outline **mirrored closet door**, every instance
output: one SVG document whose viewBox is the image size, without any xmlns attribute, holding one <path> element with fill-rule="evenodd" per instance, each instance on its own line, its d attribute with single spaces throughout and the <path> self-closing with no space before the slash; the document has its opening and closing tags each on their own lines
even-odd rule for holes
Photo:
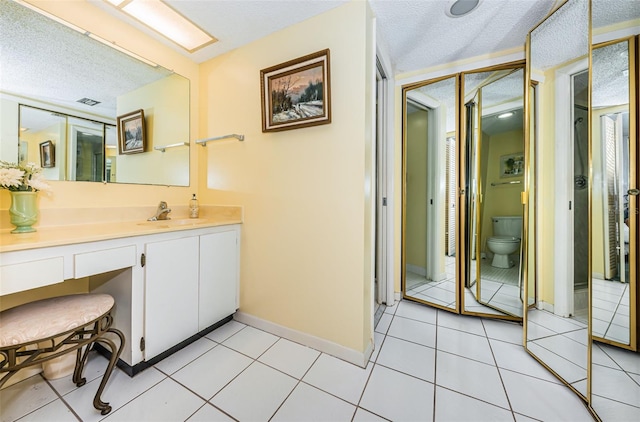
<svg viewBox="0 0 640 422">
<path fill-rule="evenodd" d="M 403 137 L 403 169 L 404 173 L 403 194 L 403 292 L 406 298 L 455 312 L 459 309 L 456 271 L 457 173 L 456 163 L 457 117 L 457 76 L 446 78 L 408 86 L 403 89 Z"/>
<path fill-rule="evenodd" d="M 603 421 L 640 420 L 640 356 L 638 344 L 638 289 L 637 285 L 638 239 L 638 98 L 638 34 L 640 30 L 640 9 L 623 0 L 594 1 L 592 12 L 593 38 L 592 42 L 591 121 L 592 202 L 591 239 L 591 340 L 590 405 Z"/>
<path fill-rule="evenodd" d="M 523 207 L 520 198 L 524 188 L 525 157 L 524 150 L 524 65 L 494 68 L 490 70 L 462 74 L 464 97 L 463 126 L 462 131 L 465 143 L 466 228 L 466 265 L 464 303 L 463 309 L 467 313 L 506 315 L 522 318 L 523 304 L 521 258 L 523 231 Z"/>
<path fill-rule="evenodd" d="M 589 68 L 589 2 L 582 0 L 568 0 L 529 33 L 528 41 L 529 86 L 535 86 L 534 95 L 530 95 L 529 106 L 534 120 L 529 122 L 531 129 L 529 143 L 535 144 L 538 164 L 534 184 L 536 188 L 535 202 L 536 248 L 535 272 L 537 276 L 536 289 L 527 289 L 527 300 L 535 305 L 527 308 L 524 322 L 526 350 L 586 400 L 587 394 L 588 350 L 588 318 L 589 254 L 588 247 L 589 229 L 588 130 L 589 119 L 588 104 Z"/>
</svg>

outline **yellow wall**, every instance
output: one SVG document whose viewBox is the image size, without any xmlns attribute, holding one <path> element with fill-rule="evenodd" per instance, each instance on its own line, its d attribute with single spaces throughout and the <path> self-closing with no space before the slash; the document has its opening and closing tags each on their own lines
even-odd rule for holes
<svg viewBox="0 0 640 422">
<path fill-rule="evenodd" d="M 407 136 L 406 167 L 406 206 L 405 254 L 406 264 L 426 269 L 427 220 L 426 216 L 427 210 L 427 111 L 420 110 L 407 115 L 407 127 L 406 132 Z"/>
<path fill-rule="evenodd" d="M 555 200 L 554 196 L 555 188 L 555 102 L 554 98 L 555 92 L 555 68 L 544 73 L 545 81 L 539 85 L 537 110 L 540 114 L 537 123 L 537 178 L 536 184 L 538 193 L 536 199 L 537 236 L 536 241 L 537 255 L 536 270 L 538 274 L 537 280 L 539 284 L 538 299 L 550 304 L 554 303 L 554 225 Z"/>
<path fill-rule="evenodd" d="M 146 153 L 141 154 L 117 155 L 113 161 L 117 163 L 118 171 L 116 179 L 120 183 L 134 180 L 138 183 L 189 185 L 189 174 L 183 171 L 185 164 L 189 162 L 189 149 L 185 147 L 175 147 L 162 152 L 153 149 L 154 147 L 165 146 L 190 140 L 184 136 L 188 134 L 189 106 L 188 90 L 189 82 L 180 76 L 175 74 L 149 84 L 119 97 L 117 101 L 117 115 L 120 116 L 143 108 L 146 125 Z M 186 205 L 184 199 L 181 205 Z"/>
<path fill-rule="evenodd" d="M 56 1 L 36 0 L 29 0 L 29 2 L 46 11 L 128 49 L 190 79 L 190 109 L 196 111 L 199 98 L 199 66 L 195 63 L 131 26 L 117 19 L 90 3 L 82 0 L 60 0 Z M 51 182 L 53 194 L 49 195 L 40 195 L 39 202 L 41 210 L 65 208 L 84 208 L 132 206 L 154 206 L 161 200 L 166 200 L 170 205 L 187 205 L 193 191 L 198 190 L 197 169 L 197 148 L 192 145 L 190 149 L 191 162 L 190 173 L 191 187 L 176 187 L 118 184 L 106 184 L 91 182 Z M 191 141 L 196 139 L 199 117 L 198 113 L 192 112 L 190 117 Z M 5 190 L 0 190 L 0 210 L 7 210 L 10 204 L 9 193 Z M 9 222 L 2 220 L 3 227 Z"/>
<path fill-rule="evenodd" d="M 200 189 L 200 196 L 207 203 L 243 205 L 245 211 L 241 249 L 241 287 L 240 310 L 249 315 L 321 338 L 360 352 L 364 351 L 371 341 L 371 244 L 370 233 L 371 215 L 369 202 L 371 131 L 369 127 L 374 114 L 371 105 L 373 36 L 367 2 L 356 1 L 282 30 L 202 64 L 201 68 L 200 135 L 204 137 L 236 133 L 245 134 L 244 143 L 233 140 L 210 143 L 199 157 L 200 183 L 210 190 Z M 326 48 L 330 49 L 332 123 L 328 125 L 271 133 L 261 132 L 260 70 Z"/>
<path fill-rule="evenodd" d="M 523 216 L 523 210 L 520 195 L 523 189 L 522 177 L 500 179 L 500 160 L 501 156 L 519 153 L 523 153 L 524 149 L 522 129 L 490 136 L 483 136 L 483 143 L 487 143 L 487 162 L 485 167 L 482 171 L 484 190 L 482 207 L 481 246 L 483 251 L 487 251 L 485 240 L 493 235 L 492 216 Z M 491 186 L 491 183 L 507 182 L 520 180 L 522 184 L 515 184 Z"/>
</svg>

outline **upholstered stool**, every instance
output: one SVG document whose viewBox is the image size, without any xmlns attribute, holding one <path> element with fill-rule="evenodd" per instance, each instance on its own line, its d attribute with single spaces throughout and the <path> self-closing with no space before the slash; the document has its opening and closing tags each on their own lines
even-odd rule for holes
<svg viewBox="0 0 640 422">
<path fill-rule="evenodd" d="M 114 306 L 114 299 L 108 294 L 79 294 L 46 299 L 29 303 L 0 312 L 0 374 L 4 374 L 0 380 L 0 388 L 12 376 L 23 368 L 42 363 L 73 351 L 77 351 L 73 382 L 79 387 L 86 383 L 86 379 L 81 376 L 92 345 L 97 342 L 109 347 L 111 354 L 109 363 L 93 401 L 93 406 L 105 415 L 111 411 L 111 406 L 101 401 L 100 397 L 124 346 L 125 339 L 120 331 L 111 327 L 113 320 L 111 313 Z M 119 337 L 120 341 L 119 347 L 105 334 L 112 333 Z"/>
</svg>

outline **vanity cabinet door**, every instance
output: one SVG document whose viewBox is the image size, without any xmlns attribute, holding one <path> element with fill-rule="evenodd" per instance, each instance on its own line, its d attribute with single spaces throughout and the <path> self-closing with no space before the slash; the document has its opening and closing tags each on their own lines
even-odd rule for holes
<svg viewBox="0 0 640 422">
<path fill-rule="evenodd" d="M 145 359 L 149 360 L 193 335 L 198 332 L 198 310 L 199 236 L 190 237 L 149 243 L 145 245 L 146 264 L 145 271 Z"/>
<path fill-rule="evenodd" d="M 200 258 L 199 331 L 204 329 L 234 313 L 238 307 L 238 288 L 239 284 L 238 257 L 238 231 L 234 229 L 200 236 Z"/>
</svg>

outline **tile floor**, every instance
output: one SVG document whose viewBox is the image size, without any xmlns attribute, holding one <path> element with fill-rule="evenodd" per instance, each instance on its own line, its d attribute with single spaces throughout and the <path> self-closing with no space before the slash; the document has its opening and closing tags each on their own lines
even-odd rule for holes
<svg viewBox="0 0 640 422">
<path fill-rule="evenodd" d="M 616 281 L 611 281 L 594 278 L 592 286 L 593 304 L 593 331 L 594 335 L 625 344 L 629 344 L 629 327 L 630 323 L 629 310 L 629 284 Z"/>
<path fill-rule="evenodd" d="M 519 270 L 518 266 L 507 269 L 496 268 L 491 266 L 489 261 L 483 261 L 482 271 L 481 292 L 480 290 L 481 303 L 476 300 L 477 294 L 477 285 L 475 284 L 470 288 L 466 288 L 465 303 L 465 309 L 471 312 L 475 312 L 502 315 L 506 314 L 521 317 L 523 309 L 518 281 Z M 406 274 L 407 296 L 454 309 L 456 305 L 455 286 L 456 281 L 455 268 L 455 257 L 445 257 L 445 265 L 446 279 L 436 282 L 425 279 L 424 275 L 418 274 L 407 269 Z M 472 266 L 471 278 L 475 280 L 476 266 Z M 505 311 L 500 313 L 495 308 Z M 491 306 L 484 306 L 483 303 Z"/>
<path fill-rule="evenodd" d="M 103 396 L 114 408 L 105 421 L 306 421 L 502 421 L 590 421 L 592 417 L 581 400 L 532 358 L 522 347 L 522 327 L 514 323 L 456 315 L 408 301 L 402 301 L 393 307 L 385 307 L 378 315 L 375 334 L 376 351 L 365 369 L 235 321 L 230 322 L 133 378 L 129 377 L 119 370 L 115 370 Z M 0 392 L 0 411 L 3 421 L 96 421 L 102 418 L 92 407 L 91 400 L 107 361 L 95 354 L 86 369 L 87 385 L 76 389 L 69 377 L 47 382 L 38 374 Z"/>
</svg>

